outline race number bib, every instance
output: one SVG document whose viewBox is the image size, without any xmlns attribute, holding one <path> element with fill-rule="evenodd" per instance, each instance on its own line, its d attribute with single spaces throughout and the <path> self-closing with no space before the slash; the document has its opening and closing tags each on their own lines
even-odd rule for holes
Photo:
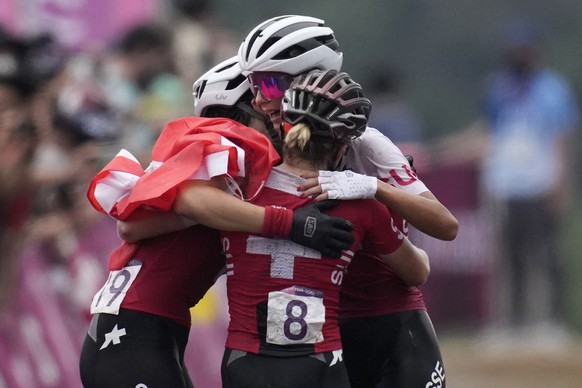
<svg viewBox="0 0 582 388">
<path fill-rule="evenodd" d="M 102 313 L 114 314 L 117 315 L 121 304 L 126 295 L 127 291 L 137 276 L 142 266 L 142 262 L 137 260 L 131 260 L 122 270 L 110 271 L 108 278 L 103 287 L 97 292 L 93 298 L 91 306 L 91 314 Z"/>
<path fill-rule="evenodd" d="M 325 307 L 323 303 L 323 294 L 318 291 L 303 287 L 294 286 L 288 289 L 269 293 L 268 305 L 267 324 L 266 342 L 279 345 L 306 344 L 310 344 L 323 341 L 323 337 L 322 328 L 325 321 Z"/>
</svg>

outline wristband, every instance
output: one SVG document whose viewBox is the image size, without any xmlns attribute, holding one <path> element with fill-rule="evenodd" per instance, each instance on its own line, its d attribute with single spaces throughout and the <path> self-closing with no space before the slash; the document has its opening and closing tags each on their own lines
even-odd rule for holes
<svg viewBox="0 0 582 388">
<path fill-rule="evenodd" d="M 263 228 L 261 235 L 263 237 L 288 237 L 291 231 L 293 218 L 293 211 L 284 207 L 272 206 L 265 206 L 265 214 Z"/>
</svg>

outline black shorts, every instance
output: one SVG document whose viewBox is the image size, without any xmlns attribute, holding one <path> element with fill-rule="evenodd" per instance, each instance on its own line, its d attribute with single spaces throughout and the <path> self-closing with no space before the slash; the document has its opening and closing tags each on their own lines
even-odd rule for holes
<svg viewBox="0 0 582 388">
<path fill-rule="evenodd" d="M 139 387 L 163 387 L 192 388 L 192 383 L 183 362 L 184 352 L 188 341 L 189 327 L 177 323 L 170 319 L 147 313 L 125 309 L 121 309 L 119 315 L 105 314 L 96 314 L 93 318 L 81 352 L 80 363 L 80 374 L 84 388 Z"/>
<path fill-rule="evenodd" d="M 375 317 L 343 319 L 339 321 L 344 352 L 344 358 L 351 384 L 353 388 L 391 387 L 406 388 L 445 388 L 445 373 L 441 354 L 434 329 L 426 310 L 414 310 L 404 312 Z"/>
<path fill-rule="evenodd" d="M 222 374 L 223 388 L 345 388 L 349 388 L 349 379 L 341 355 L 341 350 L 333 352 L 321 353 L 305 356 L 280 357 L 248 353 L 243 351 L 226 348 L 222 363 Z"/>
</svg>

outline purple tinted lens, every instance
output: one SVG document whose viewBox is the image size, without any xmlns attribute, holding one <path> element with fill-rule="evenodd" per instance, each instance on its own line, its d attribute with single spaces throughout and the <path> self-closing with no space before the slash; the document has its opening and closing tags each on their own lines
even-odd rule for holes
<svg viewBox="0 0 582 388">
<path fill-rule="evenodd" d="M 285 92 L 289 87 L 293 78 L 285 75 L 269 75 L 253 74 L 250 78 L 253 89 L 260 90 L 264 97 L 268 99 L 275 99 L 282 98 Z"/>
<path fill-rule="evenodd" d="M 287 88 L 284 84 L 283 80 L 274 77 L 270 77 L 262 80 L 260 89 L 265 97 L 271 99 L 275 99 L 283 97 L 284 93 Z"/>
</svg>

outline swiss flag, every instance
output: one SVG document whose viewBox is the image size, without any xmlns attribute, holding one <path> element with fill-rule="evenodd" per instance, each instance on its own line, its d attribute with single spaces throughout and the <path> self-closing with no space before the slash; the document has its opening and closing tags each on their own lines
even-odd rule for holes
<svg viewBox="0 0 582 388">
<path fill-rule="evenodd" d="M 129 151 L 123 149 L 91 180 L 87 193 L 87 197 L 94 208 L 103 213 L 110 214 L 116 206 L 117 202 L 128 195 L 131 191 L 140 177 L 144 175 L 143 169 L 139 162 Z"/>
<path fill-rule="evenodd" d="M 210 179 L 215 176 L 244 177 L 244 197 L 249 198 L 254 197 L 263 186 L 273 166 L 281 159 L 267 137 L 255 130 L 230 119 L 214 118 L 186 117 L 167 123 L 153 148 L 151 165 L 144 171 L 138 161 L 128 152 L 123 150 L 92 179 L 87 194 L 90 203 L 99 211 L 110 215 L 123 221 L 139 207 L 147 207 L 153 210 L 166 211 L 170 210 L 175 199 L 178 185 L 188 179 Z"/>
</svg>

